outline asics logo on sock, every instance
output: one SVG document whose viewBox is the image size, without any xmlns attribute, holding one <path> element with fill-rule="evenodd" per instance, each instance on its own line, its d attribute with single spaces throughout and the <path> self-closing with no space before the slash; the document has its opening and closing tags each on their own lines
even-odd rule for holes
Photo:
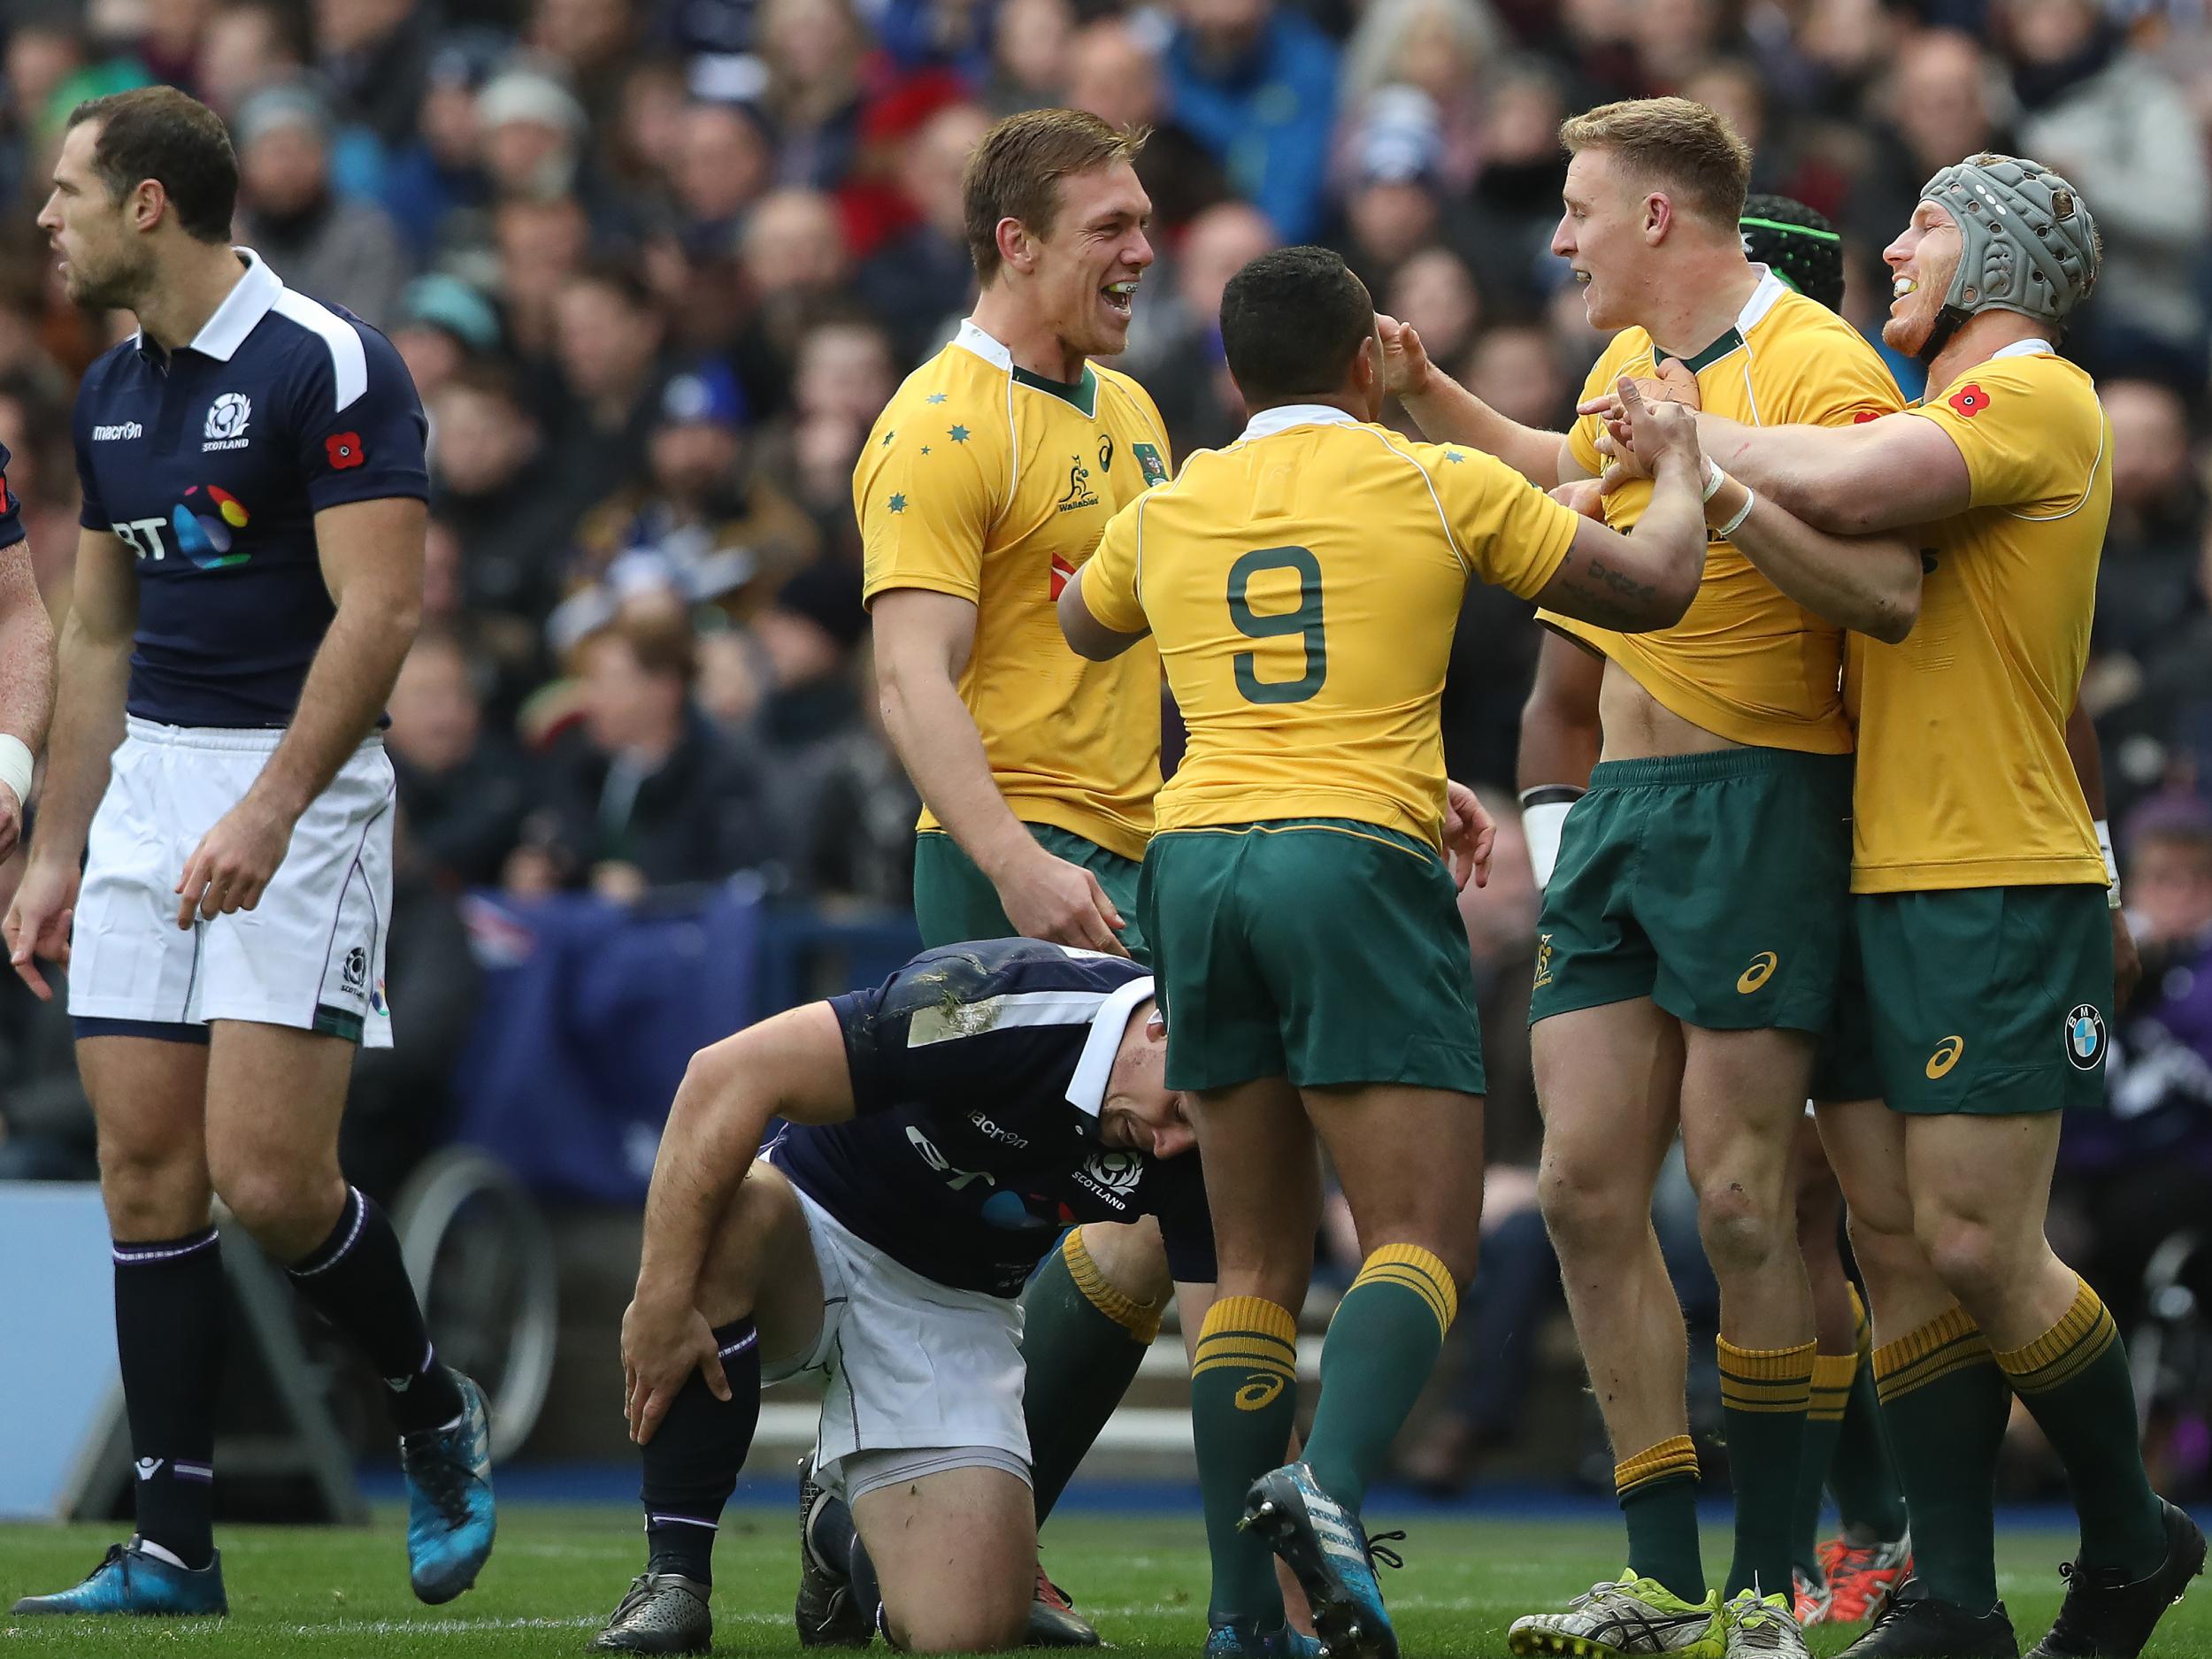
<svg viewBox="0 0 2212 1659">
<path fill-rule="evenodd" d="M 159 1458 L 142 1457 L 135 1461 L 134 1466 L 139 1480 L 150 1480 L 163 1465 L 165 1460 Z"/>
<path fill-rule="evenodd" d="M 1279 1375 L 1270 1373 L 1252 1373 L 1235 1395 L 1236 1408 L 1242 1411 L 1257 1411 L 1270 1405 L 1281 1394 L 1285 1379 Z"/>
</svg>

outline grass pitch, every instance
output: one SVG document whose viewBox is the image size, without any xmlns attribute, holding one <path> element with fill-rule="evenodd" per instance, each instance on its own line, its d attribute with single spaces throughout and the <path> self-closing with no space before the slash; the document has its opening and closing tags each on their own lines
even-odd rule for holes
<svg viewBox="0 0 2212 1659">
<path fill-rule="evenodd" d="M 233 1614 L 227 1621 L 81 1621 L 0 1617 L 0 1654 L 276 1655 L 578 1656 L 641 1565 L 642 1541 L 634 1509 L 503 1505 L 499 1545 L 479 1588 L 443 1609 L 419 1606 L 407 1590 L 401 1514 L 387 1506 L 369 1529 L 228 1527 L 221 1539 Z M 1410 1516 L 1406 1570 L 1384 1575 L 1406 1659 L 1490 1659 L 1505 1655 L 1504 1631 L 1515 1616 L 1559 1603 L 1617 1567 L 1623 1542 L 1617 1518 L 1594 1506 L 1587 1520 Z M 1202 1639 L 1207 1578 L 1202 1530 L 1194 1514 L 1067 1515 L 1048 1530 L 1047 1563 L 1117 1649 L 1131 1655 L 1195 1655 Z M 733 1509 L 720 1534 L 715 1606 L 718 1654 L 779 1656 L 800 1654 L 789 1621 L 796 1579 L 795 1522 L 786 1507 Z M 116 1527 L 0 1527 L 0 1604 L 73 1583 L 99 1559 Z M 1999 1539 L 2001 1584 L 2025 1647 L 2041 1635 L 2059 1600 L 2056 1563 L 2072 1551 L 2070 1533 L 2008 1532 Z M 2149 1652 L 2157 1659 L 2212 1659 L 2212 1590 L 2204 1586 L 2169 1615 Z M 1856 1632 L 1823 1628 L 1811 1632 L 1816 1654 L 1834 1653 Z M 1724 1570 L 1727 1538 L 1708 1529 L 1708 1569 Z M 1397 1525 L 1387 1501 L 1376 1503 L 1378 1525 Z"/>
</svg>

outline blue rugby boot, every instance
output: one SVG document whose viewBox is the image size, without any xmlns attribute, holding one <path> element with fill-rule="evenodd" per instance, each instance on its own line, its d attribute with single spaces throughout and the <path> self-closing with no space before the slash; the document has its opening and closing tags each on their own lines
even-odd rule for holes
<svg viewBox="0 0 2212 1659">
<path fill-rule="evenodd" d="M 1289 1628 L 1263 1632 L 1247 1625 L 1233 1623 L 1210 1628 L 1202 1659 L 1318 1659 L 1321 1650 L 1315 1638 Z"/>
<path fill-rule="evenodd" d="M 1298 1462 L 1262 1476 L 1248 1490 L 1241 1525 L 1263 1537 L 1302 1586 L 1313 1614 L 1321 1659 L 1398 1659 L 1399 1652 L 1359 1518 L 1318 1486 L 1309 1466 Z"/>
<path fill-rule="evenodd" d="M 493 1548 L 496 1518 L 491 1484 L 488 1414 L 480 1391 L 472 1380 L 456 1371 L 453 1375 L 465 1406 L 461 1417 L 449 1426 L 402 1436 L 402 1461 L 410 1498 L 408 1540 L 411 1586 L 418 1599 L 432 1606 L 448 1601 L 472 1587 Z"/>
<path fill-rule="evenodd" d="M 127 1543 L 111 1545 L 99 1564 L 75 1587 L 51 1594 L 23 1597 L 13 1605 L 14 1615 L 112 1615 L 164 1617 L 223 1617 L 229 1612 L 218 1550 L 206 1568 L 193 1571 L 146 1553 L 135 1534 Z"/>
</svg>

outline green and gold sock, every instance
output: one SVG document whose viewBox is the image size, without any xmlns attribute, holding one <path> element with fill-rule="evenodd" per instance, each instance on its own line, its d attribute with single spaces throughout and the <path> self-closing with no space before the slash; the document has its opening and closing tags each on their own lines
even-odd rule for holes
<svg viewBox="0 0 2212 1659">
<path fill-rule="evenodd" d="M 1291 1310 L 1261 1298 L 1244 1296 L 1218 1299 L 1207 1312 L 1196 1346 L 1192 1379 L 1192 1411 L 1197 1468 L 1212 1569 L 1210 1624 L 1240 1622 L 1270 1631 L 1281 1625 L 1284 1615 L 1271 1549 L 1260 1535 L 1240 1529 L 1247 1492 L 1254 1480 L 1286 1462 L 1297 1410 L 1295 1320 Z"/>
<path fill-rule="evenodd" d="M 1160 1327 L 1160 1312 L 1131 1298 L 1106 1280 L 1085 1248 L 1081 1228 L 1075 1228 L 1039 1268 L 1022 1294 L 1025 1399 L 1037 1520 L 1041 1525 L 1122 1399 Z"/>
<path fill-rule="evenodd" d="M 1701 1602 L 1707 1594 L 1701 1556 L 1695 1501 L 1701 1474 L 1694 1444 L 1687 1435 L 1664 1440 L 1617 1463 L 1615 1473 L 1617 1501 L 1624 1517 L 1629 1543 L 1628 1567 L 1632 1576 L 1654 1579 L 1684 1601 Z"/>
<path fill-rule="evenodd" d="M 1755 1586 L 1760 1595 L 1790 1593 L 1793 1534 L 1806 1420 L 1810 1402 L 1816 1350 L 1814 1341 L 1775 1349 L 1745 1349 L 1717 1338 L 1717 1360 L 1735 1513 L 1734 1550 L 1724 1600 Z"/>
<path fill-rule="evenodd" d="M 1856 1351 L 1839 1355 L 1816 1354 L 1811 1379 L 1809 1405 L 1804 1428 L 1792 1521 L 1792 1563 L 1816 1583 L 1823 1578 L 1817 1557 L 1817 1533 L 1830 1463 L 1845 1417 L 1859 1362 Z"/>
<path fill-rule="evenodd" d="M 1323 1490 L 1356 1513 L 1429 1376 L 1457 1308 L 1457 1292 L 1448 1270 L 1434 1254 L 1414 1245 L 1393 1244 L 1374 1250 L 1334 1312 L 1323 1351 L 1320 1401 L 1303 1457 Z"/>
<path fill-rule="evenodd" d="M 2163 1563 L 2166 1548 L 2160 1502 L 2149 1484 L 2141 1456 L 2136 1406 L 2126 1352 L 2109 1312 L 2092 1288 L 2078 1279 L 2078 1294 L 2065 1315 L 2047 1331 L 2021 1348 L 1996 1354 L 1995 1361 L 2043 1432 L 2066 1470 L 2079 1517 L 2082 1565 L 2123 1569 L 2130 1581 L 2147 1576 Z"/>
<path fill-rule="evenodd" d="M 1876 1384 L 1871 1323 L 1855 1284 L 1850 1292 L 1855 1313 L 1858 1360 L 1845 1414 L 1827 1469 L 1827 1484 L 1837 1502 L 1840 1524 L 1847 1535 L 1889 1542 L 1904 1538 L 1908 1524 L 1907 1509 Z"/>
<path fill-rule="evenodd" d="M 1874 1351 L 1876 1380 L 1911 1523 L 1916 1574 L 1932 1595 L 1979 1615 L 1998 1601 L 1993 1561 L 1993 1488 L 1996 1463 L 2009 1409 L 2009 1394 L 1985 1335 L 1963 1309 L 1955 1306 L 1939 1317 Z"/>
</svg>

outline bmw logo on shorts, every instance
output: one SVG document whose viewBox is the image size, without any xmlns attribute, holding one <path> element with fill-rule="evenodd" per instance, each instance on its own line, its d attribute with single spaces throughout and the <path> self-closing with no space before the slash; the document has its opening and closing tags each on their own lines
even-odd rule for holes
<svg viewBox="0 0 2212 1659">
<path fill-rule="evenodd" d="M 2106 1041 L 2105 1022 L 2099 1010 L 2093 1005 L 2082 1004 L 2074 1008 L 2067 1017 L 2065 1041 L 2068 1060 L 2076 1069 L 2085 1071 L 2093 1070 L 2104 1058 Z"/>
</svg>

